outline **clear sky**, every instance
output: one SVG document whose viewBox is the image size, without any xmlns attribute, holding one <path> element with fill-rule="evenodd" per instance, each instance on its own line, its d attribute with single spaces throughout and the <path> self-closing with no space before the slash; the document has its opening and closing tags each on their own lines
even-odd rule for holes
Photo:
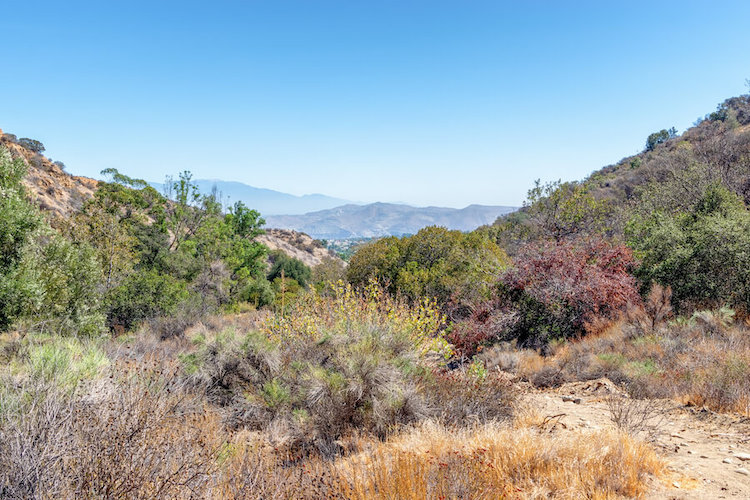
<svg viewBox="0 0 750 500">
<path fill-rule="evenodd" d="M 305 1 L 41 1 L 3 2 L 0 24 L 2 51 L 0 58 L 0 129 L 43 141 L 51 158 L 65 162 L 71 173 L 93 176 L 108 166 L 153 182 L 187 168 L 198 178 L 221 178 L 297 194 L 318 192 L 358 201 L 401 201 L 419 205 L 464 206 L 471 203 L 519 205 L 534 179 L 579 179 L 600 167 L 639 151 L 650 132 L 674 126 L 682 131 L 725 98 L 745 92 L 750 72 L 750 1 L 723 2 L 441 1 L 377 0 Z"/>
</svg>

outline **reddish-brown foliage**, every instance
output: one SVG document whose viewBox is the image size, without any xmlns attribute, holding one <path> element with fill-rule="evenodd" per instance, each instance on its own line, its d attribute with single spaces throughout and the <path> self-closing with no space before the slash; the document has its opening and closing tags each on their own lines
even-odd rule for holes
<svg viewBox="0 0 750 500">
<path fill-rule="evenodd" d="M 516 265 L 501 276 L 501 284 L 510 307 L 519 311 L 519 319 L 515 330 L 520 333 L 519 340 L 543 340 L 551 336 L 568 336 L 589 333 L 594 324 L 601 326 L 603 321 L 615 319 L 631 304 L 640 302 L 635 279 L 630 272 L 634 262 L 632 252 L 627 247 L 600 241 L 585 240 L 528 246 L 522 250 L 516 261 Z"/>
</svg>

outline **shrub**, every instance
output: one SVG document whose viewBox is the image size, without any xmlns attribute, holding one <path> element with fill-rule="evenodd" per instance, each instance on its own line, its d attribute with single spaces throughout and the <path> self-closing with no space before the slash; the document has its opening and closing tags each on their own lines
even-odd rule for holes
<svg viewBox="0 0 750 500">
<path fill-rule="evenodd" d="M 448 355 L 447 346 L 437 333 L 443 319 L 433 306 L 408 307 L 389 298 L 376 288 L 371 288 L 368 294 L 358 294 L 350 287 L 340 286 L 325 298 L 312 293 L 283 316 L 278 315 L 270 319 L 262 333 L 253 332 L 243 336 L 227 330 L 184 361 L 194 383 L 207 389 L 211 401 L 228 408 L 231 424 L 268 430 L 275 444 L 297 457 L 315 450 L 328 457 L 340 452 L 337 440 L 349 431 L 362 430 L 384 437 L 397 425 L 421 419 L 429 414 L 428 398 L 420 392 L 419 375 L 424 373 L 427 359 L 435 363 Z"/>
<path fill-rule="evenodd" d="M 391 294 L 401 294 L 414 301 L 424 298 L 436 298 L 441 305 L 446 305 L 450 302 L 459 303 L 470 303 L 488 299 L 496 277 L 507 264 L 507 255 L 483 232 L 463 233 L 439 227 L 428 227 L 419 231 L 416 235 L 399 239 L 395 237 L 384 238 L 363 246 L 353 255 L 346 270 L 347 280 L 356 286 L 364 286 L 373 278 L 384 284 Z"/>
<path fill-rule="evenodd" d="M 131 274 L 118 286 L 113 289 L 107 299 L 107 321 L 110 327 L 118 326 L 127 330 L 145 320 L 172 314 L 180 303 L 188 299 L 189 295 L 186 283 L 168 275 L 161 274 L 154 270 Z"/>
<path fill-rule="evenodd" d="M 258 279 L 251 279 L 243 289 L 240 296 L 241 299 L 255 305 L 256 308 L 269 305 L 273 303 L 275 299 L 275 293 L 271 284 L 265 278 L 260 278 Z"/>
<path fill-rule="evenodd" d="M 486 346 L 500 340 L 507 329 L 513 326 L 517 318 L 513 311 L 505 310 L 496 302 L 487 301 L 470 308 L 471 312 L 469 316 L 453 323 L 449 328 L 446 339 L 453 345 L 457 355 L 462 359 L 470 359 Z"/>
<path fill-rule="evenodd" d="M 320 264 L 312 268 L 312 275 L 311 279 L 318 292 L 322 292 L 330 288 L 330 285 L 344 279 L 346 271 L 346 267 L 342 260 L 329 257 L 324 257 Z"/>
<path fill-rule="evenodd" d="M 46 150 L 44 146 L 40 141 L 28 138 L 21 138 L 16 142 L 23 147 L 35 153 L 40 153 Z"/>
<path fill-rule="evenodd" d="M 468 422 L 483 423 L 506 420 L 511 417 L 516 399 L 516 392 L 511 382 L 494 371 L 488 372 L 472 373 L 467 369 L 449 370 L 438 369 L 427 373 L 423 378 L 424 387 L 423 391 L 439 422 L 449 426 L 463 426 Z"/>
<path fill-rule="evenodd" d="M 507 308 L 517 313 L 517 319 L 508 332 L 509 337 L 517 338 L 520 346 L 545 347 L 551 339 L 579 336 L 591 331 L 594 326 L 599 327 L 601 321 L 614 320 L 624 311 L 628 304 L 639 301 L 635 278 L 629 273 L 634 263 L 631 251 L 625 246 L 587 240 L 572 242 L 551 243 L 540 246 L 530 245 L 523 250 L 516 261 L 516 265 L 505 273 L 500 280 L 501 298 Z"/>
<path fill-rule="evenodd" d="M 300 260 L 288 256 L 284 253 L 280 251 L 274 251 L 271 255 L 273 263 L 267 277 L 268 281 L 273 281 L 278 278 L 281 278 L 283 272 L 285 278 L 294 279 L 301 287 L 306 288 L 311 278 L 311 269 Z"/>
<path fill-rule="evenodd" d="M 95 333 L 103 326 L 99 308 L 99 295 L 97 287 L 102 274 L 88 244 L 77 245 L 52 232 L 43 220 L 38 210 L 25 199 L 25 191 L 21 183 L 26 171 L 20 159 L 13 160 L 6 148 L 0 148 L 0 331 L 7 329 L 15 322 L 22 319 L 32 319 L 46 323 L 51 329 L 65 333 L 77 332 L 87 334 Z"/>
<path fill-rule="evenodd" d="M 596 199 L 585 184 L 574 182 L 552 182 L 542 185 L 540 180 L 536 180 L 534 188 L 528 191 L 527 199 L 524 203 L 524 223 L 516 231 L 521 229 L 522 237 L 536 239 L 551 239 L 558 241 L 602 232 L 605 228 L 605 220 L 611 209 L 606 201 Z"/>
<path fill-rule="evenodd" d="M 746 310 L 750 308 L 750 213 L 739 197 L 720 185 L 715 184 L 708 187 L 701 198 L 687 211 L 671 214 L 660 211 L 644 217 L 637 217 L 630 221 L 627 232 L 629 244 L 641 260 L 635 274 L 645 283 L 655 282 L 672 288 L 672 301 L 680 312 L 699 307 L 718 307 L 725 304 Z"/>
<path fill-rule="evenodd" d="M 101 311 L 99 284 L 101 280 L 101 269 L 90 246 L 85 244 L 75 244 L 55 234 L 44 247 L 38 248 L 26 257 L 28 267 L 34 268 L 40 282 L 42 292 L 39 304 L 33 314 L 33 319 L 45 322 L 45 328 L 53 332 L 67 334 L 92 335 L 100 333 L 104 327 L 104 316 Z"/>
</svg>

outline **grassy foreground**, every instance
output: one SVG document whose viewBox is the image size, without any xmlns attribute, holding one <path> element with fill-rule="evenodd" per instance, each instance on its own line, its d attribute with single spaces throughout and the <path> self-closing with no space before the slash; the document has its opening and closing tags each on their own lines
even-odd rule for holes
<svg viewBox="0 0 750 500">
<path fill-rule="evenodd" d="M 2 336 L 0 351 L 5 370 L 0 381 L 0 494 L 4 498 L 608 498 L 638 496 L 646 490 L 647 477 L 660 474 L 664 466 L 649 446 L 615 430 L 587 435 L 549 433 L 540 417 L 518 409 L 516 388 L 478 363 L 457 371 L 445 367 L 449 346 L 441 337 L 443 317 L 431 303 L 408 307 L 373 288 L 361 294 L 342 286 L 327 296 L 314 296 L 284 316 L 249 314 L 209 318 L 183 336 L 162 340 L 149 330 L 113 339 L 83 339 L 16 332 Z"/>
</svg>

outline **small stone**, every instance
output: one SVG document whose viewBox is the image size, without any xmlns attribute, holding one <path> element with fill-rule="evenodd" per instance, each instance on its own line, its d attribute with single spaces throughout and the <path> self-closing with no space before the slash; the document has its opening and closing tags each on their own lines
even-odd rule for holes
<svg viewBox="0 0 750 500">
<path fill-rule="evenodd" d="M 750 471 L 744 468 L 737 468 L 735 472 L 746 476 L 750 476 Z"/>
<path fill-rule="evenodd" d="M 704 459 L 708 459 L 709 457 L 705 455 L 700 455 L 700 458 Z"/>
<path fill-rule="evenodd" d="M 742 461 L 749 461 L 750 459 L 750 454 L 746 453 L 736 453 L 735 456 L 738 459 Z"/>
<path fill-rule="evenodd" d="M 677 482 L 673 482 L 672 485 L 673 487 L 678 489 L 680 488 L 680 484 Z"/>
<path fill-rule="evenodd" d="M 583 401 L 582 400 L 581 398 L 577 398 L 570 396 L 562 396 L 562 401 L 565 402 L 572 402 L 575 404 L 579 404 Z"/>
<path fill-rule="evenodd" d="M 693 454 L 694 453 L 690 450 L 687 450 L 688 455 L 689 454 Z"/>
<path fill-rule="evenodd" d="M 732 464 L 734 463 L 732 459 L 730 458 L 724 458 L 722 461 L 723 463 L 728 464 Z"/>
<path fill-rule="evenodd" d="M 670 437 L 682 439 L 682 436 L 678 435 L 680 434 L 672 433 L 674 434 L 670 434 Z"/>
</svg>

